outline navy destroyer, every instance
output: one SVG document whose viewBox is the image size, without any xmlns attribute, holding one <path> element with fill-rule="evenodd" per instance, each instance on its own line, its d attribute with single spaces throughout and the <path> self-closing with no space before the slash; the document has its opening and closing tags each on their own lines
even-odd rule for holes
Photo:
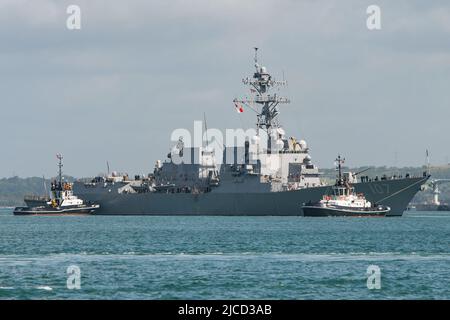
<svg viewBox="0 0 450 320">
<path fill-rule="evenodd" d="M 74 182 L 74 190 L 82 199 L 100 204 L 96 214 L 117 215 L 303 215 L 301 208 L 303 203 L 318 202 L 330 187 L 322 181 L 318 167 L 312 161 L 307 143 L 302 140 L 287 136 L 279 121 L 279 106 L 291 102 L 286 98 L 278 95 L 276 90 L 285 85 L 285 81 L 276 81 L 265 67 L 259 64 L 256 47 L 254 65 L 255 69 L 253 76 L 243 79 L 243 83 L 249 87 L 251 94 L 249 98 L 232 100 L 240 113 L 245 107 L 255 111 L 257 121 L 255 135 L 246 140 L 242 145 L 223 147 L 220 165 L 216 153 L 207 146 L 187 147 L 181 137 L 164 161 L 158 160 L 152 173 L 145 176 L 135 176 L 133 180 L 127 175 L 114 173 L 88 180 L 82 180 Z M 350 172 L 343 172 L 346 180 L 351 182 L 356 192 L 361 193 L 371 202 L 390 207 L 388 215 L 401 216 L 410 201 L 430 176 L 425 172 L 422 176 L 416 177 L 406 175 L 401 178 L 371 178 Z"/>
</svg>

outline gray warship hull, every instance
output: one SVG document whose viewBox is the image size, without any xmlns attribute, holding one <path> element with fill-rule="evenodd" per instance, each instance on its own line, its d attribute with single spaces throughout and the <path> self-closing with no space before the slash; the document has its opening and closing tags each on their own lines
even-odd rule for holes
<svg viewBox="0 0 450 320">
<path fill-rule="evenodd" d="M 118 189 L 124 186 L 119 183 L 106 186 L 101 184 L 94 186 L 87 186 L 81 182 L 74 182 L 74 192 L 82 199 L 100 204 L 100 209 L 96 210 L 96 215 L 204 215 L 241 216 L 303 216 L 301 206 L 305 203 L 318 201 L 330 190 L 331 186 L 313 187 L 290 191 L 270 192 L 265 192 L 257 188 L 253 191 L 239 190 L 238 186 L 234 188 L 218 188 L 206 193 L 195 194 L 191 193 L 119 193 Z M 354 183 L 355 191 L 364 194 L 366 198 L 373 203 L 389 206 L 391 210 L 386 216 L 401 216 L 414 196 L 420 189 L 429 177 L 413 177 L 409 178 Z"/>
</svg>

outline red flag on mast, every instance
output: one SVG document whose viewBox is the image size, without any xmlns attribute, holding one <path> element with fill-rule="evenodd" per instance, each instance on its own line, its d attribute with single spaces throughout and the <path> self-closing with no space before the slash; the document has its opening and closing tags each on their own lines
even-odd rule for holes
<svg viewBox="0 0 450 320">
<path fill-rule="evenodd" d="M 237 102 L 233 103 L 235 104 L 235 108 L 238 113 L 243 113 L 244 111 L 243 107 L 239 104 Z"/>
</svg>

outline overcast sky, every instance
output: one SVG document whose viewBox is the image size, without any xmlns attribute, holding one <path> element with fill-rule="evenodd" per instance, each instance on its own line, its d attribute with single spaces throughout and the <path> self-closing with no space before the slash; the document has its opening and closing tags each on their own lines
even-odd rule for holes
<svg viewBox="0 0 450 320">
<path fill-rule="evenodd" d="M 425 161 L 425 150 L 429 148 L 433 164 L 444 163 L 450 154 L 450 2 L 446 0 L 363 1 L 215 0 L 184 1 L 178 0 L 145 1 L 77 0 L 0 0 L 0 134 L 1 138 L 0 177 L 54 175 L 56 169 L 55 154 L 59 152 L 65 156 L 65 173 L 77 176 L 90 176 L 105 171 L 107 159 L 113 169 L 131 174 L 152 172 L 156 159 L 164 159 L 172 144 L 170 134 L 176 128 L 192 129 L 194 120 L 201 120 L 205 111 L 209 127 L 223 129 L 255 125 L 254 113 L 246 112 L 239 117 L 232 104 L 233 97 L 249 94 L 240 80 L 253 72 L 253 46 L 260 47 L 260 61 L 280 79 L 283 73 L 289 84 L 283 92 L 293 103 L 282 107 L 280 119 L 287 133 L 306 140 L 310 146 L 312 159 L 321 167 L 331 167 L 338 152 L 346 156 L 349 165 L 422 165 Z M 81 6 L 81 30 L 71 31 L 66 28 L 66 8 L 70 3 Z M 366 9 L 371 3 L 381 6 L 381 30 L 369 31 L 366 27 Z"/>
</svg>

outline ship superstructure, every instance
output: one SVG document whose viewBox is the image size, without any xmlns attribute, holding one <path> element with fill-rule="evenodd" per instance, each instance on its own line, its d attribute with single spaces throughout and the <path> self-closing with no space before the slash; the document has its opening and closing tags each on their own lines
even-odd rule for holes
<svg viewBox="0 0 450 320">
<path fill-rule="evenodd" d="M 255 47 L 255 71 L 252 78 L 248 77 L 242 80 L 244 84 L 251 87 L 251 92 L 255 93 L 253 97 L 244 99 L 234 99 L 235 104 L 243 104 L 257 113 L 257 133 L 245 147 L 245 164 L 253 171 L 268 179 L 271 184 L 271 191 L 279 191 L 294 190 L 309 187 L 316 187 L 322 185 L 320 180 L 318 167 L 312 163 L 306 141 L 298 140 L 294 137 L 286 137 L 286 133 L 279 121 L 279 106 L 290 103 L 289 99 L 278 95 L 274 90 L 287 84 L 285 80 L 280 81 L 274 79 L 265 66 L 261 66 L 258 61 L 257 50 Z M 261 129 L 266 134 L 266 148 L 261 147 Z M 249 165 L 249 159 L 256 160 L 257 165 Z M 266 182 L 264 178 L 260 182 Z"/>
<path fill-rule="evenodd" d="M 170 151 L 165 161 L 157 160 L 153 172 L 146 176 L 136 176 L 131 180 L 127 175 L 115 176 L 97 177 L 88 182 L 82 181 L 75 182 L 74 187 L 77 194 L 85 200 L 94 201 L 100 204 L 99 214 L 199 215 L 302 215 L 301 204 L 311 201 L 318 201 L 329 187 L 321 181 L 318 167 L 314 165 L 306 142 L 287 135 L 279 120 L 279 107 L 290 102 L 288 98 L 278 95 L 274 90 L 286 85 L 285 81 L 276 81 L 265 67 L 260 65 L 255 47 L 254 65 L 255 69 L 252 77 L 243 78 L 243 83 L 251 88 L 252 97 L 232 100 L 239 110 L 246 108 L 255 111 L 257 120 L 255 134 L 245 139 L 242 145 L 224 146 L 220 156 L 208 144 L 195 147 L 186 147 L 182 136 Z M 369 201 L 390 205 L 392 215 L 401 215 L 415 193 L 420 190 L 420 185 L 428 179 L 428 175 L 391 180 L 368 180 L 359 183 L 356 177 L 349 173 L 356 192 L 363 192 Z"/>
</svg>

